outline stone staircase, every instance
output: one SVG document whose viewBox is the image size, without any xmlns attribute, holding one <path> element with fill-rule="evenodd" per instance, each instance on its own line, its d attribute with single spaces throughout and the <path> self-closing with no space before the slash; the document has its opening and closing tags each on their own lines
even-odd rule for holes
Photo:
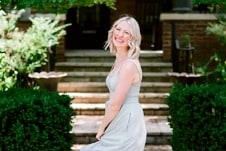
<svg viewBox="0 0 226 151">
<path fill-rule="evenodd" d="M 108 100 L 108 90 L 105 84 L 105 79 L 113 64 L 114 58 L 108 51 L 100 50 L 78 50 L 74 51 L 69 51 L 65 52 L 66 62 L 57 62 L 54 70 L 59 71 L 67 72 L 69 75 L 63 78 L 58 85 L 58 91 L 69 95 L 74 98 L 71 105 L 76 112 L 76 115 L 73 119 L 73 128 L 72 132 L 74 135 L 74 145 L 72 148 L 73 151 L 78 151 L 81 146 L 96 141 L 95 136 L 98 126 L 104 113 L 104 105 L 106 100 Z M 166 73 L 172 71 L 172 65 L 168 62 L 162 62 L 162 51 L 151 51 L 145 50 L 141 52 L 140 59 L 143 72 L 143 79 L 141 87 L 140 101 L 144 111 L 146 124 L 148 132 L 145 151 L 170 151 L 172 150 L 169 144 L 169 139 L 172 134 L 172 132 L 167 121 L 167 117 L 169 116 L 168 107 L 165 102 L 166 99 L 172 86 L 172 83 Z"/>
</svg>

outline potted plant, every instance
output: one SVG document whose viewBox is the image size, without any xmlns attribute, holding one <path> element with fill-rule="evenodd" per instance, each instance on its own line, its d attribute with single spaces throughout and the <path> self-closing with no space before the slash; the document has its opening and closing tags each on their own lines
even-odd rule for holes
<svg viewBox="0 0 226 151">
<path fill-rule="evenodd" d="M 55 45 L 56 46 L 59 42 L 60 38 L 66 34 L 65 30 L 64 30 L 69 24 L 60 25 L 60 20 L 58 17 L 53 20 L 51 18 L 47 17 L 40 17 L 36 18 L 31 18 L 32 25 L 31 28 L 33 32 L 38 31 L 40 32 L 39 35 L 41 37 L 40 41 L 43 41 L 46 49 L 47 54 L 46 59 L 47 61 L 45 65 L 45 71 L 37 72 L 30 73 L 29 76 L 30 78 L 34 78 L 41 88 L 46 89 L 52 91 L 56 91 L 57 89 L 58 82 L 59 82 L 61 78 L 67 75 L 67 73 L 61 72 L 55 72 L 51 70 L 51 66 L 52 62 L 51 57 L 55 50 L 53 50 Z"/>
<path fill-rule="evenodd" d="M 3 10 L 0 13 L 0 23 L 1 21 L 0 30 L 0 74 L 2 75 L 0 81 L 0 90 L 6 90 L 14 86 L 18 86 L 23 87 L 32 85 L 32 80 L 29 79 L 28 75 L 32 73 L 41 67 L 49 63 L 48 58 L 51 52 L 50 48 L 58 44 L 60 38 L 66 34 L 65 29 L 69 24 L 58 25 L 60 20 L 57 16 L 54 20 L 48 17 L 38 17 L 30 18 L 31 26 L 25 31 L 21 31 L 16 25 L 22 11 L 15 14 L 6 14 Z"/>
<path fill-rule="evenodd" d="M 181 36 L 178 39 L 177 36 L 176 31 L 175 24 L 172 23 L 172 60 L 173 72 L 168 72 L 167 74 L 174 83 L 178 82 L 184 84 L 195 84 L 200 83 L 202 76 L 201 74 L 198 74 L 193 71 L 194 67 L 192 57 L 194 48 L 192 47 L 191 42 L 191 37 L 189 34 L 185 34 Z M 181 63 L 182 59 L 181 58 L 181 53 L 185 53 L 185 63 Z M 182 64 L 183 66 L 183 67 L 181 66 Z"/>
<path fill-rule="evenodd" d="M 49 63 L 48 58 L 52 47 L 58 44 L 58 39 L 66 34 L 64 28 L 68 25 L 58 25 L 59 21 L 59 17 L 54 19 L 41 17 L 37 18 L 31 18 L 32 25 L 29 29 L 25 31 L 20 31 L 16 26 L 17 19 L 21 16 L 21 12 L 11 15 L 1 11 L 0 18 L 0 60 L 1 58 L 0 67 L 0 74 L 2 75 L 0 78 L 0 90 L 6 90 L 11 87 L 18 86 L 26 86 L 31 85 L 34 83 L 28 76 L 29 73 L 31 78 L 38 75 L 31 75 L 36 69 L 41 67 L 47 63 Z M 66 12 L 69 8 L 78 6 L 83 6 L 87 7 L 99 4 L 104 4 L 110 8 L 114 8 L 115 0 L 51 0 L 47 2 L 46 0 L 38 0 L 40 1 L 32 0 L 29 1 L 25 0 L 16 1 L 6 0 L 4 1 L 0 1 L 0 9 L 9 12 L 12 10 L 16 10 L 30 8 L 33 10 L 37 10 L 37 12 L 42 12 L 55 13 Z M 43 73 L 42 74 L 44 77 L 65 76 L 65 73 L 56 75 Z"/>
</svg>

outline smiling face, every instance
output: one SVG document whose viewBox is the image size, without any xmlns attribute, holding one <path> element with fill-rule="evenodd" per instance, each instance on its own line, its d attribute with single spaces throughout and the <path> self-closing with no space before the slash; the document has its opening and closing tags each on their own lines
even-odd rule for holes
<svg viewBox="0 0 226 151">
<path fill-rule="evenodd" d="M 140 28 L 138 23 L 135 18 L 127 15 L 125 16 L 124 16 L 115 21 L 111 28 L 108 32 L 108 35 L 107 40 L 104 46 L 105 50 L 109 49 L 112 54 L 116 55 L 118 51 L 123 51 L 128 53 L 128 58 L 138 58 L 140 53 L 140 47 L 142 36 L 141 38 Z"/>
<path fill-rule="evenodd" d="M 119 24 L 117 24 L 113 30 L 112 39 L 113 43 L 117 49 L 124 49 L 128 50 L 129 47 L 128 44 L 131 39 L 131 36 L 132 38 L 129 28 L 130 30 L 130 28 L 127 22 L 125 21 L 120 22 Z"/>
</svg>

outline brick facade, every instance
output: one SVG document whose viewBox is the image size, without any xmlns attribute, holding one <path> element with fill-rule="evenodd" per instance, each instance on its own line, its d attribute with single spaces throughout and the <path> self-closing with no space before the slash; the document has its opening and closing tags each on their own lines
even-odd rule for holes
<svg viewBox="0 0 226 151">
<path fill-rule="evenodd" d="M 162 36 L 162 50 L 164 51 L 163 60 L 166 61 L 171 61 L 171 22 L 173 21 L 176 25 L 177 36 L 180 37 L 184 35 L 190 35 L 192 44 L 195 48 L 193 60 L 198 65 L 208 60 L 210 56 L 214 54 L 215 52 L 225 54 L 218 41 L 216 37 L 206 34 L 206 28 L 209 22 L 216 22 L 216 16 L 209 14 L 190 14 L 184 13 L 186 14 L 168 13 L 162 13 L 160 17 L 161 25 L 157 28 L 161 28 L 162 33 L 158 33 Z M 127 0 L 123 1 L 116 1 L 116 10 L 111 10 L 110 17 L 111 24 L 122 14 L 130 14 L 135 16 L 136 12 L 135 13 L 136 7 L 136 0 L 130 1 Z M 57 46 L 56 57 L 56 61 L 64 61 L 65 43 L 64 38 L 62 38 L 59 45 Z M 29 22 L 24 21 L 19 23 L 20 28 L 25 29 L 29 24 Z M 62 23 L 66 20 L 63 16 Z"/>
<path fill-rule="evenodd" d="M 208 60 L 210 56 L 214 54 L 216 52 L 220 54 L 225 54 L 225 53 L 224 49 L 220 46 L 219 42 L 216 38 L 215 36 L 209 35 L 206 33 L 206 29 L 209 23 L 212 23 L 216 21 L 216 17 L 214 15 L 210 14 L 185 14 L 167 13 L 163 13 L 162 15 L 161 13 L 162 31 L 162 49 L 164 50 L 164 54 L 163 59 L 166 61 L 170 61 L 171 59 L 171 22 L 175 22 L 177 36 L 179 40 L 181 36 L 185 35 L 189 35 L 191 40 L 191 43 L 195 48 L 193 56 L 193 60 L 196 66 L 202 64 Z"/>
</svg>

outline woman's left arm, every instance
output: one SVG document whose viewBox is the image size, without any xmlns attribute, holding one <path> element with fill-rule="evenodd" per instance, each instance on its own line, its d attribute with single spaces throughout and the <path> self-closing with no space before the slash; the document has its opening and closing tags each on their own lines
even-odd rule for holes
<svg viewBox="0 0 226 151">
<path fill-rule="evenodd" d="M 102 122 L 99 128 L 98 132 L 96 136 L 97 139 L 100 140 L 102 135 L 103 135 L 106 128 L 109 124 L 112 121 L 119 111 L 128 92 L 135 79 L 136 74 L 137 76 L 137 71 L 136 66 L 135 64 L 129 61 L 126 61 L 123 65 L 120 70 L 119 77 L 115 90 L 113 97 L 109 100 L 108 108 L 107 106 Z"/>
</svg>

